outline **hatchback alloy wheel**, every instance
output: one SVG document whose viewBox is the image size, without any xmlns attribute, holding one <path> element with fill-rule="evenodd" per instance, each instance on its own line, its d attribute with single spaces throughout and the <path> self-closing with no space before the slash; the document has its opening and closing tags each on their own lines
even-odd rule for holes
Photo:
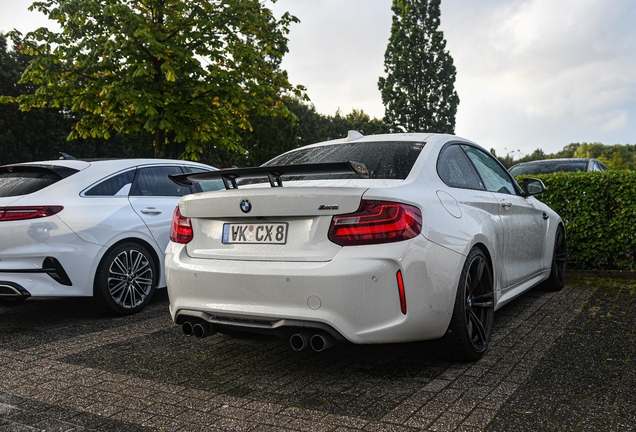
<svg viewBox="0 0 636 432">
<path fill-rule="evenodd" d="M 153 278 L 153 272 L 151 267 L 149 258 L 138 250 L 130 249 L 121 252 L 112 262 L 109 269 L 108 283 L 110 295 L 117 304 L 126 309 L 133 308 L 142 303 L 151 290 Z"/>
<path fill-rule="evenodd" d="M 94 289 L 94 298 L 98 307 L 106 312 L 124 315 L 135 313 L 144 307 L 150 300 L 154 292 L 157 276 L 156 265 L 151 255 L 146 248 L 136 243 L 124 243 L 110 249 L 103 258 L 96 273 Z"/>
</svg>

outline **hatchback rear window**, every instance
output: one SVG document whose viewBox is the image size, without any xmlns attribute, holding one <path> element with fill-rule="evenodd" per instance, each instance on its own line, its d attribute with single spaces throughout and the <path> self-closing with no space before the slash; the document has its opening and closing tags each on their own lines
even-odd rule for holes
<svg viewBox="0 0 636 432">
<path fill-rule="evenodd" d="M 366 164 L 371 179 L 406 179 L 424 146 L 423 142 L 371 142 L 347 143 L 306 148 L 279 156 L 267 162 L 263 166 L 289 165 L 354 161 Z M 357 178 L 356 174 L 338 174 L 336 175 L 325 175 L 306 177 L 311 179 L 350 178 Z M 304 179 L 306 176 L 297 176 L 292 179 Z"/>
<path fill-rule="evenodd" d="M 0 167 L 0 197 L 8 197 L 26 195 L 39 191 L 79 171 L 69 168 L 61 167 L 26 165 L 27 166 L 6 166 Z"/>
</svg>

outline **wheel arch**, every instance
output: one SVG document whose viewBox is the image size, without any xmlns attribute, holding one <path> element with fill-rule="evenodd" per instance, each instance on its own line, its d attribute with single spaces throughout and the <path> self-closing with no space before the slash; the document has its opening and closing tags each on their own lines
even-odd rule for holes
<svg viewBox="0 0 636 432">
<path fill-rule="evenodd" d="M 149 251 L 157 269 L 157 273 L 155 282 L 155 289 L 166 284 L 161 283 L 165 279 L 163 268 L 164 268 L 164 264 L 153 245 L 143 239 L 136 237 L 126 237 L 110 245 L 105 249 L 98 262 L 96 269 L 101 264 L 108 251 L 124 243 L 135 243 L 143 247 Z M 93 279 L 93 284 L 97 276 L 97 272 L 94 272 Z"/>
<path fill-rule="evenodd" d="M 469 252 L 474 248 L 480 249 L 484 254 L 486 258 L 493 280 L 493 293 L 495 293 L 495 300 L 497 297 L 496 292 L 501 290 L 501 278 L 499 273 L 499 269 L 495 268 L 495 264 L 491 253 L 487 245 L 481 242 L 477 242 L 470 248 Z"/>
<path fill-rule="evenodd" d="M 493 273 L 493 278 L 494 276 L 494 271 L 492 257 L 488 248 L 484 243 L 478 242 L 471 247 L 471 251 L 475 247 L 480 249 L 484 254 L 486 256 L 487 260 L 491 273 Z"/>
</svg>

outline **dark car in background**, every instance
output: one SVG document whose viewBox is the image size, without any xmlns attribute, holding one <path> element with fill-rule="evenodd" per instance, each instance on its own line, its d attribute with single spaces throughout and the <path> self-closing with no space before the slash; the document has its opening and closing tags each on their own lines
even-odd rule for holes
<svg viewBox="0 0 636 432">
<path fill-rule="evenodd" d="M 593 158 L 563 158 L 559 159 L 550 159 L 527 162 L 519 163 L 513 166 L 509 170 L 510 174 L 514 176 L 526 175 L 547 174 L 559 172 L 594 171 L 603 171 L 609 169 L 600 161 Z"/>
</svg>

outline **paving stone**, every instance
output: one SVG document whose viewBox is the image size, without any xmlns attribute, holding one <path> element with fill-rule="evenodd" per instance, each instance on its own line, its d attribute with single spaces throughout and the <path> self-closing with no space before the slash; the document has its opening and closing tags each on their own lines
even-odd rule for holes
<svg viewBox="0 0 636 432">
<path fill-rule="evenodd" d="M 0 304 L 0 360 L 4 365 L 0 388 L 0 430 L 146 431 L 155 430 L 182 432 L 226 430 L 387 431 L 442 430 L 456 431 L 565 430 L 636 430 L 636 282 L 573 277 L 561 292 L 546 292 L 535 288 L 496 312 L 490 351 L 478 363 L 453 363 L 437 357 L 435 342 L 362 346 L 341 343 L 322 353 L 291 351 L 287 342 L 268 337 L 234 338 L 219 334 L 200 340 L 185 338 L 169 318 L 166 293 L 159 293 L 147 309 L 133 316 L 113 318 L 94 312 L 83 299 L 31 299 L 19 305 Z"/>
</svg>

